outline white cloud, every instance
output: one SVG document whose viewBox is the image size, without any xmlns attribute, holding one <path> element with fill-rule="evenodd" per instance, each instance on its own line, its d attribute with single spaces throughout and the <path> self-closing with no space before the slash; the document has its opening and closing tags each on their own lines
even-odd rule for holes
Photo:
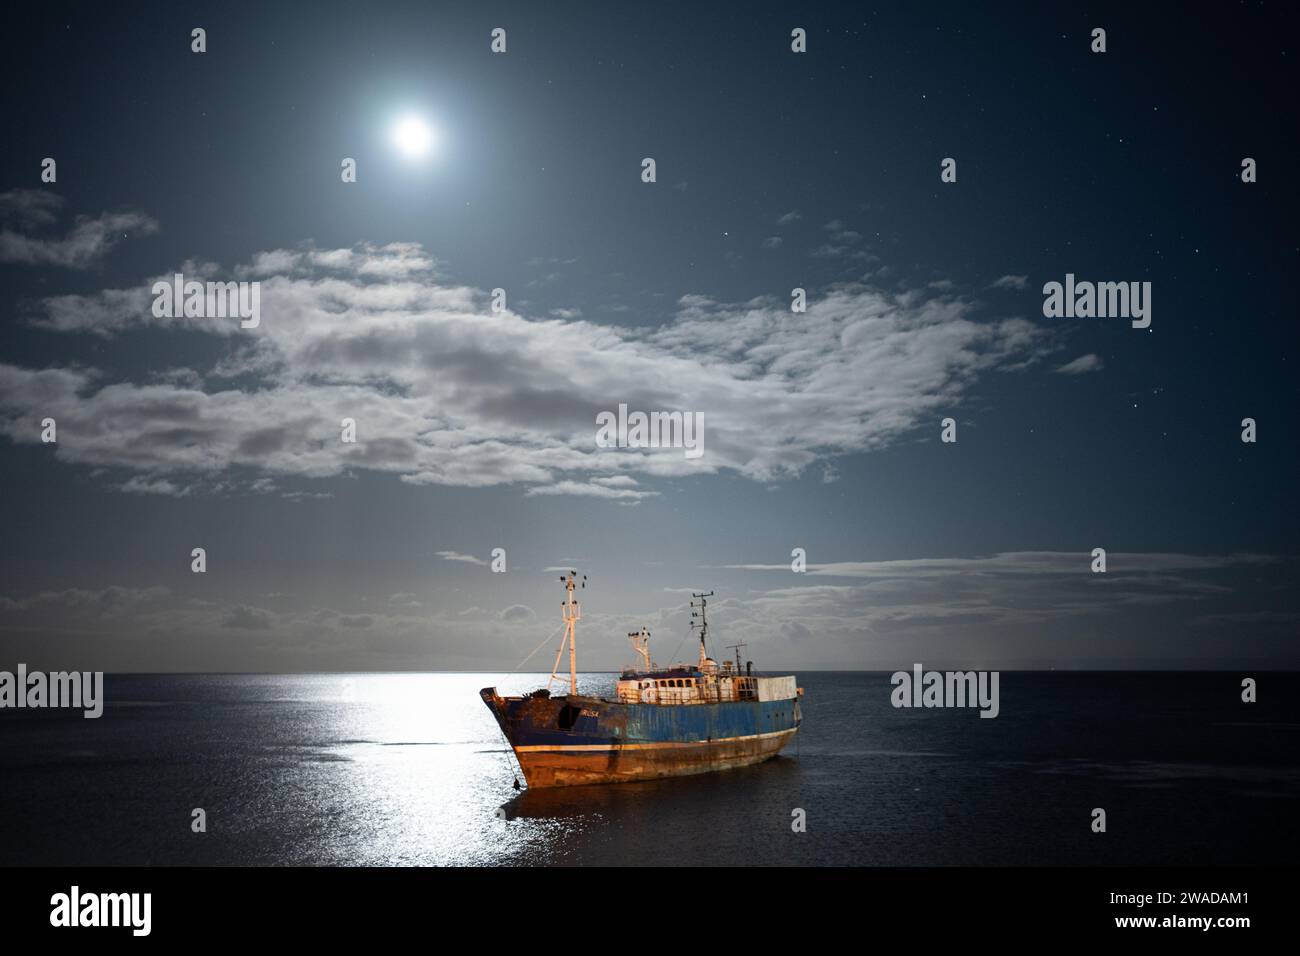
<svg viewBox="0 0 1300 956">
<path fill-rule="evenodd" d="M 138 211 L 103 212 L 97 216 L 77 216 L 69 232 L 58 238 L 42 238 L 6 227 L 0 231 L 0 262 L 34 265 L 50 265 L 83 270 L 99 262 L 119 242 L 133 232 L 139 235 L 148 235 L 158 231 L 158 222 Z M 39 190 L 15 190 L 0 195 L 0 217 L 16 223 L 24 230 L 53 225 L 64 202 L 61 198 Z"/>
<path fill-rule="evenodd" d="M 1028 279 L 1028 275 L 1005 275 L 991 283 L 990 288 L 1018 290 L 1022 290 L 1026 288 Z"/>
<path fill-rule="evenodd" d="M 811 250 L 809 256 L 816 258 L 825 258 L 829 259 L 844 258 L 869 262 L 876 261 L 876 257 L 862 249 L 856 249 L 850 245 L 830 243 L 824 243 Z"/>
<path fill-rule="evenodd" d="M 439 551 L 435 554 L 445 560 L 472 564 L 482 566 L 486 566 L 488 562 L 474 556 L 451 551 Z"/>
<path fill-rule="evenodd" d="M 525 493 L 529 496 L 555 495 L 587 496 L 633 503 L 648 497 L 658 496 L 657 492 L 636 490 L 611 484 L 609 479 L 593 479 L 586 483 L 566 480 L 549 485 L 532 487 Z"/>
<path fill-rule="evenodd" d="M 858 243 L 862 237 L 860 233 L 848 229 L 843 222 L 837 219 L 824 224 L 823 229 L 828 232 L 834 242 L 849 245 Z"/>
<path fill-rule="evenodd" d="M 1058 373 L 1073 375 L 1077 375 L 1099 370 L 1104 367 L 1104 363 L 1098 355 L 1091 353 L 1081 356 L 1057 368 Z"/>
<path fill-rule="evenodd" d="M 190 488 L 175 483 L 165 479 L 150 480 L 136 474 L 127 481 L 119 486 L 119 490 L 129 494 L 152 495 L 160 495 L 178 497 L 182 497 L 190 494 Z"/>
<path fill-rule="evenodd" d="M 271 250 L 234 272 L 261 281 L 261 326 L 244 331 L 235 319 L 152 317 L 149 279 L 132 288 L 45 299 L 39 323 L 50 330 L 114 336 L 125 329 L 155 326 L 229 341 L 214 366 L 136 384 L 81 367 L 30 369 L 0 362 L 0 432 L 17 442 L 37 441 L 31 422 L 49 415 L 59 420 L 58 459 L 71 463 L 121 469 L 180 488 L 240 467 L 264 477 L 326 478 L 361 469 L 389 473 L 407 482 L 477 487 L 517 483 L 533 494 L 579 494 L 632 502 L 655 492 L 590 479 L 591 475 L 670 477 L 731 471 L 763 483 L 791 476 L 828 457 L 883 448 L 962 400 L 986 372 L 1023 367 L 1048 351 L 1047 332 L 1024 319 L 976 320 L 971 303 L 914 291 L 899 296 L 861 283 L 840 285 L 810 299 L 807 313 L 795 316 L 780 298 L 727 304 L 691 294 L 680 299 L 676 318 L 659 327 L 631 328 L 579 319 L 531 319 L 515 312 L 491 313 L 486 292 L 440 281 L 432 258 L 410 243 L 340 250 Z M 705 455 L 688 460 L 679 449 L 600 449 L 595 446 L 595 416 L 622 403 L 632 409 L 695 412 L 704 415 Z M 339 421 L 356 419 L 357 443 L 339 441 Z"/>
<path fill-rule="evenodd" d="M 938 558 L 809 564 L 806 573 L 813 576 L 842 577 L 846 578 L 937 577 L 955 574 L 1006 575 L 1079 574 L 1090 570 L 1091 552 L 1022 551 L 967 558 Z M 1107 574 L 1150 574 L 1177 571 L 1198 571 L 1276 563 L 1277 557 L 1261 554 L 1201 555 L 1174 553 L 1134 553 L 1112 552 L 1107 555 Z M 732 564 L 723 567 L 742 570 L 790 572 L 790 564 Z"/>
<path fill-rule="evenodd" d="M 600 477 L 595 477 L 591 479 L 592 483 L 609 487 L 620 487 L 624 488 L 637 486 L 638 482 L 629 476 L 623 475 Z"/>
</svg>

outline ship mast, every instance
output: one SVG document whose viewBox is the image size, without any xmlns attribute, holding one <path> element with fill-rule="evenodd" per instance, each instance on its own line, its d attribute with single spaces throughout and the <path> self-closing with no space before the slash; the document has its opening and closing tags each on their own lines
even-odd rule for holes
<svg viewBox="0 0 1300 956">
<path fill-rule="evenodd" d="M 690 606 L 699 610 L 693 610 L 691 615 L 693 619 L 698 618 L 699 623 L 692 622 L 689 626 L 693 629 L 699 627 L 700 644 L 699 667 L 704 670 L 707 659 L 706 642 L 708 624 L 707 623 L 707 598 L 714 595 L 713 591 L 705 593 L 692 593 L 693 598 L 698 599 L 699 603 L 691 602 Z"/>
<path fill-rule="evenodd" d="M 562 615 L 566 626 L 565 635 L 560 646 L 557 650 L 557 655 L 547 687 L 548 693 L 553 682 L 564 678 L 556 675 L 566 643 L 569 649 L 570 674 L 568 678 L 570 695 L 576 694 L 576 623 L 580 618 L 580 604 L 573 599 L 578 576 L 577 571 L 572 571 L 566 576 L 561 576 L 560 582 L 565 585 L 567 594 L 566 601 L 562 603 Z M 586 576 L 582 575 L 581 587 L 585 588 Z"/>
<path fill-rule="evenodd" d="M 633 648 L 642 658 L 644 663 L 644 672 L 649 674 L 653 669 L 648 648 L 651 634 L 647 628 L 643 626 L 640 632 L 630 632 L 628 635 L 632 642 Z"/>
</svg>

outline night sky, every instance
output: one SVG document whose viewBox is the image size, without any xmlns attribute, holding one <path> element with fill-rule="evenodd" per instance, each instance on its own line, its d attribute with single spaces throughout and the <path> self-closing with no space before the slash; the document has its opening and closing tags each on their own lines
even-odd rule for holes
<svg viewBox="0 0 1300 956">
<path fill-rule="evenodd" d="M 0 666 L 146 671 L 509 670 L 560 625 L 558 568 L 587 573 L 579 666 L 607 670 L 633 659 L 624 634 L 648 624 L 655 658 L 692 657 L 687 593 L 712 588 L 715 653 L 741 639 L 758 667 L 1297 668 L 1297 391 L 1296 10 L 1284 4 L 1158 5 L 832 5 L 432 4 L 287 4 L 28 5 L 6 11 L 4 145 L 0 153 L 0 495 Z M 261 282 L 261 326 L 226 318 L 154 318 L 150 286 L 181 271 L 189 278 Z M 706 453 L 595 447 L 595 416 L 619 407 L 702 413 Z M 1043 285 L 1078 280 L 1152 283 L 1150 328 L 1120 318 L 1045 318 Z M 414 158 L 393 145 L 393 126 L 410 115 L 434 129 L 433 148 Z M 357 420 L 357 443 L 339 441 L 342 418 Z M 207 30 L 207 53 L 191 52 L 192 28 Z M 793 288 L 807 289 L 808 312 L 791 312 Z M 43 418 L 57 420 L 57 443 L 41 443 Z M 194 547 L 207 550 L 207 573 L 190 571 Z M 807 53 L 791 52 L 793 28 L 807 30 Z M 1107 549 L 1107 572 L 1091 572 L 1093 548 Z M 343 158 L 357 160 L 357 182 L 340 181 Z M 1106 53 L 1090 52 L 1094 27 L 1106 29 Z M 43 158 L 57 160 L 57 182 L 41 182 Z M 940 182 L 945 157 L 957 160 L 957 182 Z M 506 549 L 506 573 L 489 569 L 493 548 Z M 495 27 L 507 30 L 507 52 L 489 49 Z M 1241 181 L 1244 157 L 1257 160 L 1257 182 Z M 792 549 L 806 549 L 807 572 L 792 572 Z M 1245 417 L 1257 420 L 1257 442 L 1240 440 Z M 508 309 L 492 312 L 491 289 L 506 290 Z M 642 182 L 642 158 L 656 160 L 656 182 Z M 548 668 L 555 639 L 528 666 Z M 939 440 L 949 416 L 958 441 Z"/>
</svg>

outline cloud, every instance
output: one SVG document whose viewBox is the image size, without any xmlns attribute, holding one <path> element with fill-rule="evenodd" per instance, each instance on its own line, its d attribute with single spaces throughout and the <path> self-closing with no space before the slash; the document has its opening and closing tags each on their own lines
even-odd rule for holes
<svg viewBox="0 0 1300 956">
<path fill-rule="evenodd" d="M 811 630 L 805 625 L 797 621 L 792 621 L 788 620 L 781 623 L 781 635 L 791 642 L 803 642 L 808 640 L 812 635 Z"/>
<path fill-rule="evenodd" d="M 294 596 L 275 596 L 282 606 L 273 611 L 242 601 L 221 602 L 188 598 L 161 587 L 133 588 L 114 586 L 97 590 L 71 589 L 19 597 L 0 596 L 0 657 L 9 660 L 63 659 L 77 669 L 131 671 L 216 672 L 255 669 L 284 671 L 427 670 L 432 660 L 445 669 L 469 669 L 517 662 L 515 647 L 532 648 L 540 638 L 535 615 L 523 604 L 499 613 L 461 613 L 462 607 L 436 613 L 412 603 L 390 604 L 381 595 L 386 614 L 356 607 L 340 609 L 296 603 Z"/>
<path fill-rule="evenodd" d="M 1295 558 L 1257 554 L 1110 553 L 1106 574 L 1092 574 L 1088 552 L 1011 552 L 981 557 L 845 562 L 810 567 L 807 576 L 792 573 L 788 564 L 738 566 L 778 572 L 791 584 L 764 591 L 752 589 L 715 617 L 727 633 L 743 632 L 754 647 L 747 654 L 797 653 L 800 658 L 854 666 L 866 659 L 886 668 L 912 661 L 986 662 L 991 666 L 1115 666 L 1192 666 L 1241 653 L 1241 626 L 1267 625 L 1248 649 L 1252 660 L 1298 660 L 1292 630 L 1300 614 L 1283 583 L 1295 575 Z M 1199 629 L 1196 643 L 1186 640 L 1189 626 Z"/>
<path fill-rule="evenodd" d="M 1081 356 L 1057 368 L 1058 373 L 1073 375 L 1077 375 L 1100 370 L 1104 367 L 1103 361 L 1098 355 L 1091 353 Z"/>
<path fill-rule="evenodd" d="M 866 262 L 876 261 L 878 257 L 857 246 L 862 240 L 861 234 L 847 228 L 841 220 L 837 219 L 823 224 L 823 230 L 829 234 L 830 241 L 811 249 L 810 256 L 817 258 L 861 260 Z"/>
<path fill-rule="evenodd" d="M 65 201 L 62 197 L 50 191 L 42 189 L 17 189 L 0 194 L 0 221 L 13 222 L 23 226 L 43 226 L 52 225 L 57 219 L 58 212 L 63 208 Z"/>
<path fill-rule="evenodd" d="M 802 217 L 798 211 L 790 211 L 779 217 L 777 221 L 777 225 L 788 225 L 800 220 Z"/>
<path fill-rule="evenodd" d="M 1023 551 L 968 558 L 938 558 L 809 564 L 806 573 L 812 576 L 852 578 L 937 577 L 958 574 L 1040 575 L 1053 574 L 1074 575 L 1090 571 L 1091 552 Z M 1138 553 L 1108 552 L 1107 557 L 1107 574 L 1149 574 L 1176 571 L 1200 571 L 1277 563 L 1278 557 L 1262 554 L 1199 555 L 1176 553 Z M 725 565 L 729 569 L 790 572 L 790 563 Z"/>
<path fill-rule="evenodd" d="M 268 630 L 274 627 L 273 615 L 269 612 L 261 609 L 240 605 L 230 609 L 221 622 L 221 627 L 230 629 L 249 630 Z"/>
<path fill-rule="evenodd" d="M 886 447 L 968 396 L 985 373 L 1025 367 L 1049 352 L 1048 331 L 1023 319 L 978 319 L 970 302 L 915 290 L 899 295 L 860 282 L 837 285 L 810 298 L 806 314 L 791 315 L 788 300 L 767 297 L 733 304 L 688 294 L 664 326 L 631 328 L 574 318 L 533 318 L 511 311 L 493 313 L 486 292 L 441 280 L 432 257 L 412 243 L 337 249 L 270 250 L 233 272 L 261 282 L 261 326 L 244 331 L 236 319 L 152 316 L 149 278 L 132 288 L 45 298 L 35 322 L 50 331 L 93 334 L 108 340 L 129 329 L 155 328 L 224 345 L 210 366 L 133 382 L 80 366 L 33 369 L 0 362 L 0 433 L 19 443 L 40 440 L 31 423 L 49 415 L 59 420 L 58 460 L 138 475 L 133 492 L 174 493 L 235 472 L 265 479 L 322 479 L 362 470 L 391 474 L 409 483 L 470 487 L 517 484 L 533 495 L 578 494 L 631 503 L 655 491 L 591 480 L 591 475 L 660 478 L 732 472 L 762 483 L 790 477 L 827 458 Z M 596 448 L 596 416 L 625 402 L 632 409 L 701 413 L 706 435 L 704 456 L 688 460 L 679 449 Z M 340 442 L 339 421 L 357 421 L 357 442 Z"/>
<path fill-rule="evenodd" d="M 764 249 L 773 250 L 778 249 L 782 246 L 783 242 L 782 238 L 778 236 L 766 237 L 762 242 L 762 246 Z"/>
<path fill-rule="evenodd" d="M 1088 552 L 1009 552 L 977 557 L 835 562 L 794 575 L 787 564 L 755 565 L 741 582 L 723 587 L 716 568 L 699 580 L 671 580 L 661 591 L 668 606 L 617 613 L 601 612 L 598 603 L 584 609 L 584 669 L 617 668 L 625 645 L 611 636 L 650 626 L 660 654 L 670 653 L 690 621 L 689 592 L 718 589 L 710 605 L 710 622 L 717 635 L 744 634 L 745 656 L 762 669 L 861 668 L 892 670 L 922 660 L 927 666 L 1030 667 L 1221 667 L 1224 659 L 1293 669 L 1300 664 L 1294 631 L 1300 612 L 1294 600 L 1295 558 L 1254 554 L 1110 553 L 1107 574 L 1091 574 Z M 57 650 L 81 669 L 214 671 L 246 669 L 254 654 L 260 668 L 280 671 L 439 669 L 490 670 L 514 664 L 544 636 L 535 609 L 521 602 L 490 613 L 478 607 L 421 608 L 404 593 L 376 595 L 377 604 L 338 608 L 299 604 L 283 595 L 272 612 L 247 600 L 224 603 L 171 594 L 165 587 L 113 587 L 0 597 L 0 657 L 31 661 Z M 546 632 L 559 622 L 553 607 L 542 619 Z M 585 565 L 565 562 L 546 574 Z"/>
<path fill-rule="evenodd" d="M 830 234 L 832 241 L 845 244 L 854 244 L 859 243 L 862 237 L 860 233 L 848 229 L 840 220 L 836 219 L 824 224 L 823 229 Z"/>
<path fill-rule="evenodd" d="M 191 489 L 164 479 L 151 480 L 137 475 L 132 477 L 118 487 L 120 491 L 130 494 L 149 495 L 160 495 L 176 497 L 184 497 L 191 493 Z"/>
<path fill-rule="evenodd" d="M 99 262 L 119 242 L 133 232 L 139 235 L 150 235 L 158 230 L 158 222 L 141 212 L 126 211 L 122 212 L 104 212 L 97 216 L 76 216 L 70 231 L 61 238 L 41 238 L 6 227 L 0 231 L 0 262 L 34 265 L 50 265 L 83 270 Z M 15 222 L 24 230 L 53 225 L 63 204 L 62 198 L 38 190 L 15 190 L 0 195 L 0 217 Z"/>
<path fill-rule="evenodd" d="M 1028 275 L 1005 275 L 991 283 L 990 288 L 1021 290 L 1026 288 L 1028 279 Z"/>
<path fill-rule="evenodd" d="M 451 551 L 440 551 L 435 554 L 445 560 L 472 564 L 482 566 L 487 566 L 488 562 L 474 556 Z"/>
<path fill-rule="evenodd" d="M 613 486 L 598 479 L 586 483 L 568 480 L 549 485 L 531 487 L 526 491 L 526 496 L 557 495 L 585 496 L 633 503 L 648 497 L 658 496 L 658 492 L 633 490 L 626 487 Z"/>
<path fill-rule="evenodd" d="M 366 242 L 352 249 L 319 250 L 311 246 L 298 250 L 277 250 L 256 254 L 250 264 L 237 268 L 234 273 L 238 279 L 257 279 L 275 276 L 317 276 L 323 274 L 338 274 L 364 278 L 399 279 L 421 274 L 433 274 L 437 263 L 417 243 L 395 242 L 380 246 Z"/>
<path fill-rule="evenodd" d="M 875 261 L 876 257 L 862 249 L 855 249 L 848 245 L 829 243 L 824 243 L 811 250 L 809 254 L 811 257 L 832 259 L 837 258 L 845 258 L 866 261 Z"/>
<path fill-rule="evenodd" d="M 18 600 L 0 596 L 0 610 L 12 612 L 27 612 L 50 608 L 77 615 L 106 616 L 115 616 L 129 609 L 137 608 L 166 598 L 170 593 L 166 587 L 133 588 L 113 585 L 97 590 L 71 588 L 58 591 L 43 591 Z"/>
</svg>

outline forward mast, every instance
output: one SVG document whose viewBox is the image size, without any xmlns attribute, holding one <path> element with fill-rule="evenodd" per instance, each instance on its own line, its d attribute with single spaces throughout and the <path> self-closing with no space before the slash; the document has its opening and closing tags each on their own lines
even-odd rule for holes
<svg viewBox="0 0 1300 956">
<path fill-rule="evenodd" d="M 565 625 L 565 634 L 561 644 L 557 651 L 557 656 L 547 686 L 548 694 L 553 682 L 567 680 L 563 675 L 557 673 L 566 644 L 569 650 L 570 671 L 567 679 L 570 695 L 576 694 L 576 624 L 581 618 L 581 604 L 575 600 L 575 589 L 578 584 L 578 572 L 572 571 L 566 576 L 561 576 L 560 581 L 566 587 L 566 599 L 562 604 L 562 614 Z M 581 575 L 581 587 L 585 589 L 586 575 Z"/>
</svg>

